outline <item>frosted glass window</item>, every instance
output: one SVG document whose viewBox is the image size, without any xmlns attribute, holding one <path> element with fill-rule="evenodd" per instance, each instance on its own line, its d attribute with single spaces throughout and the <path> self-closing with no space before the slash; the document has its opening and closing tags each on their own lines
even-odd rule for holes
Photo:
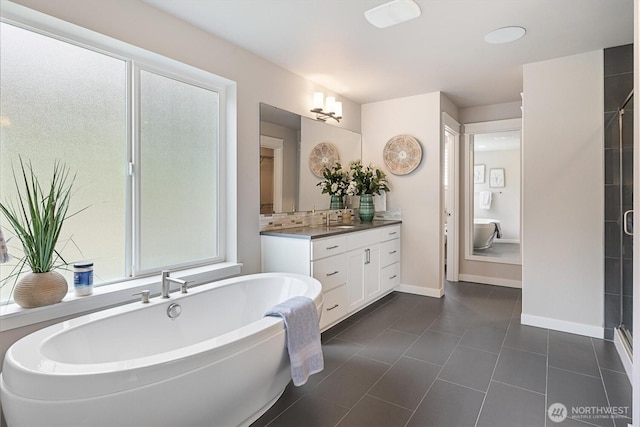
<svg viewBox="0 0 640 427">
<path fill-rule="evenodd" d="M 210 260 L 218 257 L 217 238 L 218 213 L 217 208 L 218 96 L 217 92 L 143 70 L 140 74 L 140 159 L 138 163 L 140 184 L 140 209 L 139 213 L 140 231 L 139 264 L 135 263 L 137 271 L 154 270 L 161 266 L 171 266 L 199 260 Z"/>
<path fill-rule="evenodd" d="M 12 199 L 15 194 L 12 166 L 19 169 L 19 157 L 32 163 L 44 181 L 50 176 L 54 159 L 58 159 L 77 174 L 70 212 L 87 206 L 85 211 L 67 221 L 63 228 L 59 246 L 66 261 L 92 260 L 94 264 L 94 283 L 98 284 L 125 277 L 127 154 L 126 61 L 4 23 L 0 23 L 0 198 L 4 201 Z M 9 244 L 10 254 L 21 256 L 21 247 L 17 239 L 10 239 Z M 6 278 L 15 264 L 15 259 L 12 263 L 0 265 L 0 278 Z M 0 222 L 7 239 L 12 234 L 3 216 Z M 11 286 L 4 286 L 2 292 L 2 300 L 6 299 Z M 71 273 L 61 271 L 67 278 L 72 287 L 73 281 Z"/>
</svg>

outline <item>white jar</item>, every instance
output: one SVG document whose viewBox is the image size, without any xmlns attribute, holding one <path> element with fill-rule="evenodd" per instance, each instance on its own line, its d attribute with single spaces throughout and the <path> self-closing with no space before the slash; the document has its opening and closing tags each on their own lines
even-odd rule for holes
<svg viewBox="0 0 640 427">
<path fill-rule="evenodd" d="M 93 262 L 80 262 L 74 264 L 74 290 L 76 296 L 87 296 L 93 294 Z"/>
</svg>

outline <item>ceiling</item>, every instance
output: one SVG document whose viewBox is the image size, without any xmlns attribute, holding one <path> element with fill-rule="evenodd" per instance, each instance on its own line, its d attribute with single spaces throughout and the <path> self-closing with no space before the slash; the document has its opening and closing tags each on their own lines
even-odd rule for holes
<svg viewBox="0 0 640 427">
<path fill-rule="evenodd" d="M 364 11 L 388 1 L 380 0 L 143 0 L 148 3 L 310 80 L 357 103 L 366 103 L 442 90 L 459 108 L 518 101 L 522 90 L 522 65 L 633 42 L 633 0 L 416 0 L 423 12 L 420 17 L 396 26 L 380 29 L 369 24 L 364 17 Z M 491 45 L 483 41 L 485 34 L 495 29 L 513 25 L 525 27 L 527 32 L 524 38 L 509 44 Z"/>
</svg>

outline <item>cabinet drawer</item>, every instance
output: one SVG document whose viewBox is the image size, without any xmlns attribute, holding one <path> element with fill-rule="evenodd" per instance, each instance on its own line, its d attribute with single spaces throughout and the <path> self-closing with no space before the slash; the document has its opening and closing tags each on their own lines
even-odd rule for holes
<svg viewBox="0 0 640 427">
<path fill-rule="evenodd" d="M 347 249 L 348 251 L 373 245 L 377 244 L 381 241 L 380 229 L 375 229 L 368 231 L 356 232 L 348 234 L 347 239 Z"/>
<path fill-rule="evenodd" d="M 344 236 L 337 236 L 337 237 L 315 240 L 312 241 L 311 250 L 311 259 L 315 260 L 331 256 L 337 254 L 344 253 L 346 250 L 346 244 L 347 238 Z"/>
<path fill-rule="evenodd" d="M 345 254 L 339 255 L 322 259 L 311 262 L 312 266 L 312 275 L 322 283 L 323 291 L 326 292 L 346 282 L 347 278 L 347 260 Z"/>
<path fill-rule="evenodd" d="M 320 321 L 320 330 L 333 323 L 347 314 L 347 294 L 346 285 L 342 285 L 323 294 L 324 301 Z"/>
<path fill-rule="evenodd" d="M 386 266 L 400 261 L 400 239 L 395 239 L 381 243 L 381 266 Z"/>
<path fill-rule="evenodd" d="M 382 289 L 384 293 L 400 285 L 400 263 L 396 263 L 384 267 L 381 271 Z"/>
<path fill-rule="evenodd" d="M 401 230 L 400 225 L 395 225 L 391 226 L 385 227 L 381 229 L 380 240 L 383 241 L 399 238 L 401 234 Z"/>
</svg>

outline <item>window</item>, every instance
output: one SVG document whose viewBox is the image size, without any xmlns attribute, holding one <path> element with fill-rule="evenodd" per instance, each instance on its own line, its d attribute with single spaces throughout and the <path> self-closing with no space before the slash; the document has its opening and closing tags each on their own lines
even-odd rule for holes
<svg viewBox="0 0 640 427">
<path fill-rule="evenodd" d="M 0 198 L 4 201 L 13 199 L 15 192 L 12 167 L 18 167 L 18 157 L 30 162 L 45 180 L 52 171 L 53 159 L 59 159 L 76 174 L 71 211 L 89 207 L 66 222 L 59 243 L 66 261 L 90 260 L 94 262 L 94 284 L 98 285 L 172 268 L 216 262 L 224 259 L 224 247 L 219 230 L 224 226 L 220 214 L 224 202 L 221 189 L 224 163 L 220 161 L 223 137 L 221 107 L 224 103 L 224 79 L 152 54 L 139 60 L 140 49 L 131 47 L 131 54 L 119 44 L 117 52 L 88 46 L 84 41 L 70 42 L 7 22 L 0 22 Z M 1 217 L 11 255 L 20 256 L 19 244 Z M 15 263 L 0 264 L 0 278 L 8 277 Z M 2 300 L 7 300 L 11 285 L 2 288 Z M 68 283 L 72 283 L 71 274 L 67 273 Z"/>
</svg>

